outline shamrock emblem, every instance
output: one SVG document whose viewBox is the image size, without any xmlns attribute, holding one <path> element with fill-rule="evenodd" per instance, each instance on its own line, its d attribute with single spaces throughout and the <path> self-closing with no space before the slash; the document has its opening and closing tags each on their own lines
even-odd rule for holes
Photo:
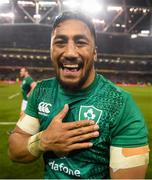
<svg viewBox="0 0 152 180">
<path fill-rule="evenodd" d="M 84 117 L 89 120 L 93 119 L 92 120 L 97 116 L 94 114 L 92 107 L 91 109 L 90 107 L 90 110 L 89 108 L 87 112 L 84 112 Z"/>
</svg>

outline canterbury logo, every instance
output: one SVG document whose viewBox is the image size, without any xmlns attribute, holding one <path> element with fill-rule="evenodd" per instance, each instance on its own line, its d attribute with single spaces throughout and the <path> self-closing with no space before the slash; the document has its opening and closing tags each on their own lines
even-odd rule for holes
<svg viewBox="0 0 152 180">
<path fill-rule="evenodd" d="M 50 113 L 49 107 L 53 106 L 49 103 L 41 102 L 40 104 L 39 102 L 38 109 L 39 111 L 47 114 Z"/>
</svg>

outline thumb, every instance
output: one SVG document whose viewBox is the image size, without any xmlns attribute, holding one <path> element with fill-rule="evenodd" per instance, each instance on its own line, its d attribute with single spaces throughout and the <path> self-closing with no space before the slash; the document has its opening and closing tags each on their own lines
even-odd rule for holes
<svg viewBox="0 0 152 180">
<path fill-rule="evenodd" d="M 68 112 L 69 111 L 69 107 L 68 104 L 65 104 L 63 109 L 55 116 L 55 119 L 62 121 Z"/>
</svg>

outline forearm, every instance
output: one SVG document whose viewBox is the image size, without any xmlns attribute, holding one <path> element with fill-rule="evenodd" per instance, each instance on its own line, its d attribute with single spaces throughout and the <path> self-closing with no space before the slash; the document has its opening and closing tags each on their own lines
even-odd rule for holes
<svg viewBox="0 0 152 180">
<path fill-rule="evenodd" d="M 37 159 L 38 157 L 33 156 L 29 151 L 27 147 L 29 138 L 31 137 L 29 136 L 25 136 L 15 132 L 11 134 L 9 138 L 9 145 L 8 154 L 10 159 L 17 162 L 26 163 L 30 162 Z"/>
</svg>

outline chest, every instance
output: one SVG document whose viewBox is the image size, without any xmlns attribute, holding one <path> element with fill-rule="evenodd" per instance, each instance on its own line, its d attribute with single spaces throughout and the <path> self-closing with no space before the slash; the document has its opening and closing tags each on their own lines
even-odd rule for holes
<svg viewBox="0 0 152 180">
<path fill-rule="evenodd" d="M 100 97 L 100 102 L 98 95 L 94 95 L 85 97 L 71 97 L 63 96 L 55 94 L 50 94 L 44 93 L 42 97 L 37 99 L 37 108 L 38 118 L 40 121 L 40 130 L 43 130 L 47 128 L 47 127 L 55 116 L 61 111 L 65 104 L 69 104 L 69 110 L 66 116 L 63 121 L 64 122 L 68 122 L 79 121 L 87 119 L 89 120 L 93 120 L 98 124 L 100 128 L 99 131 L 101 135 L 99 139 L 95 142 L 105 141 L 106 142 L 109 136 L 109 132 L 110 120 L 112 118 L 113 114 L 112 108 L 110 107 L 110 103 L 105 105 L 105 99 Z"/>
<path fill-rule="evenodd" d="M 88 163 L 95 162 L 102 163 L 100 162 L 108 163 L 109 156 L 110 136 L 110 123 L 113 118 L 114 120 L 119 112 L 119 111 L 121 104 L 117 103 L 119 102 L 118 100 L 116 105 L 115 100 L 113 97 L 110 101 L 108 97 L 100 93 L 95 93 L 85 96 L 78 97 L 76 96 L 70 97 L 72 96 L 63 96 L 53 91 L 50 93 L 48 93 L 48 90 L 40 94 L 42 95 L 38 97 L 37 102 L 37 110 L 38 118 L 40 121 L 40 130 L 43 130 L 47 128 L 47 127 L 51 122 L 54 117 L 61 111 L 65 104 L 69 104 L 69 110 L 66 117 L 65 117 L 63 121 L 65 122 L 80 121 L 86 119 L 90 120 L 94 120 L 99 126 L 99 130 L 100 136 L 97 138 L 90 140 L 92 141 L 94 145 L 92 148 L 81 151 L 72 152 L 71 157 L 75 160 L 79 159 L 83 162 L 87 161 Z"/>
<path fill-rule="evenodd" d="M 25 92 L 27 90 L 30 89 L 30 86 L 27 80 L 25 78 L 22 82 L 21 87 Z"/>
</svg>

